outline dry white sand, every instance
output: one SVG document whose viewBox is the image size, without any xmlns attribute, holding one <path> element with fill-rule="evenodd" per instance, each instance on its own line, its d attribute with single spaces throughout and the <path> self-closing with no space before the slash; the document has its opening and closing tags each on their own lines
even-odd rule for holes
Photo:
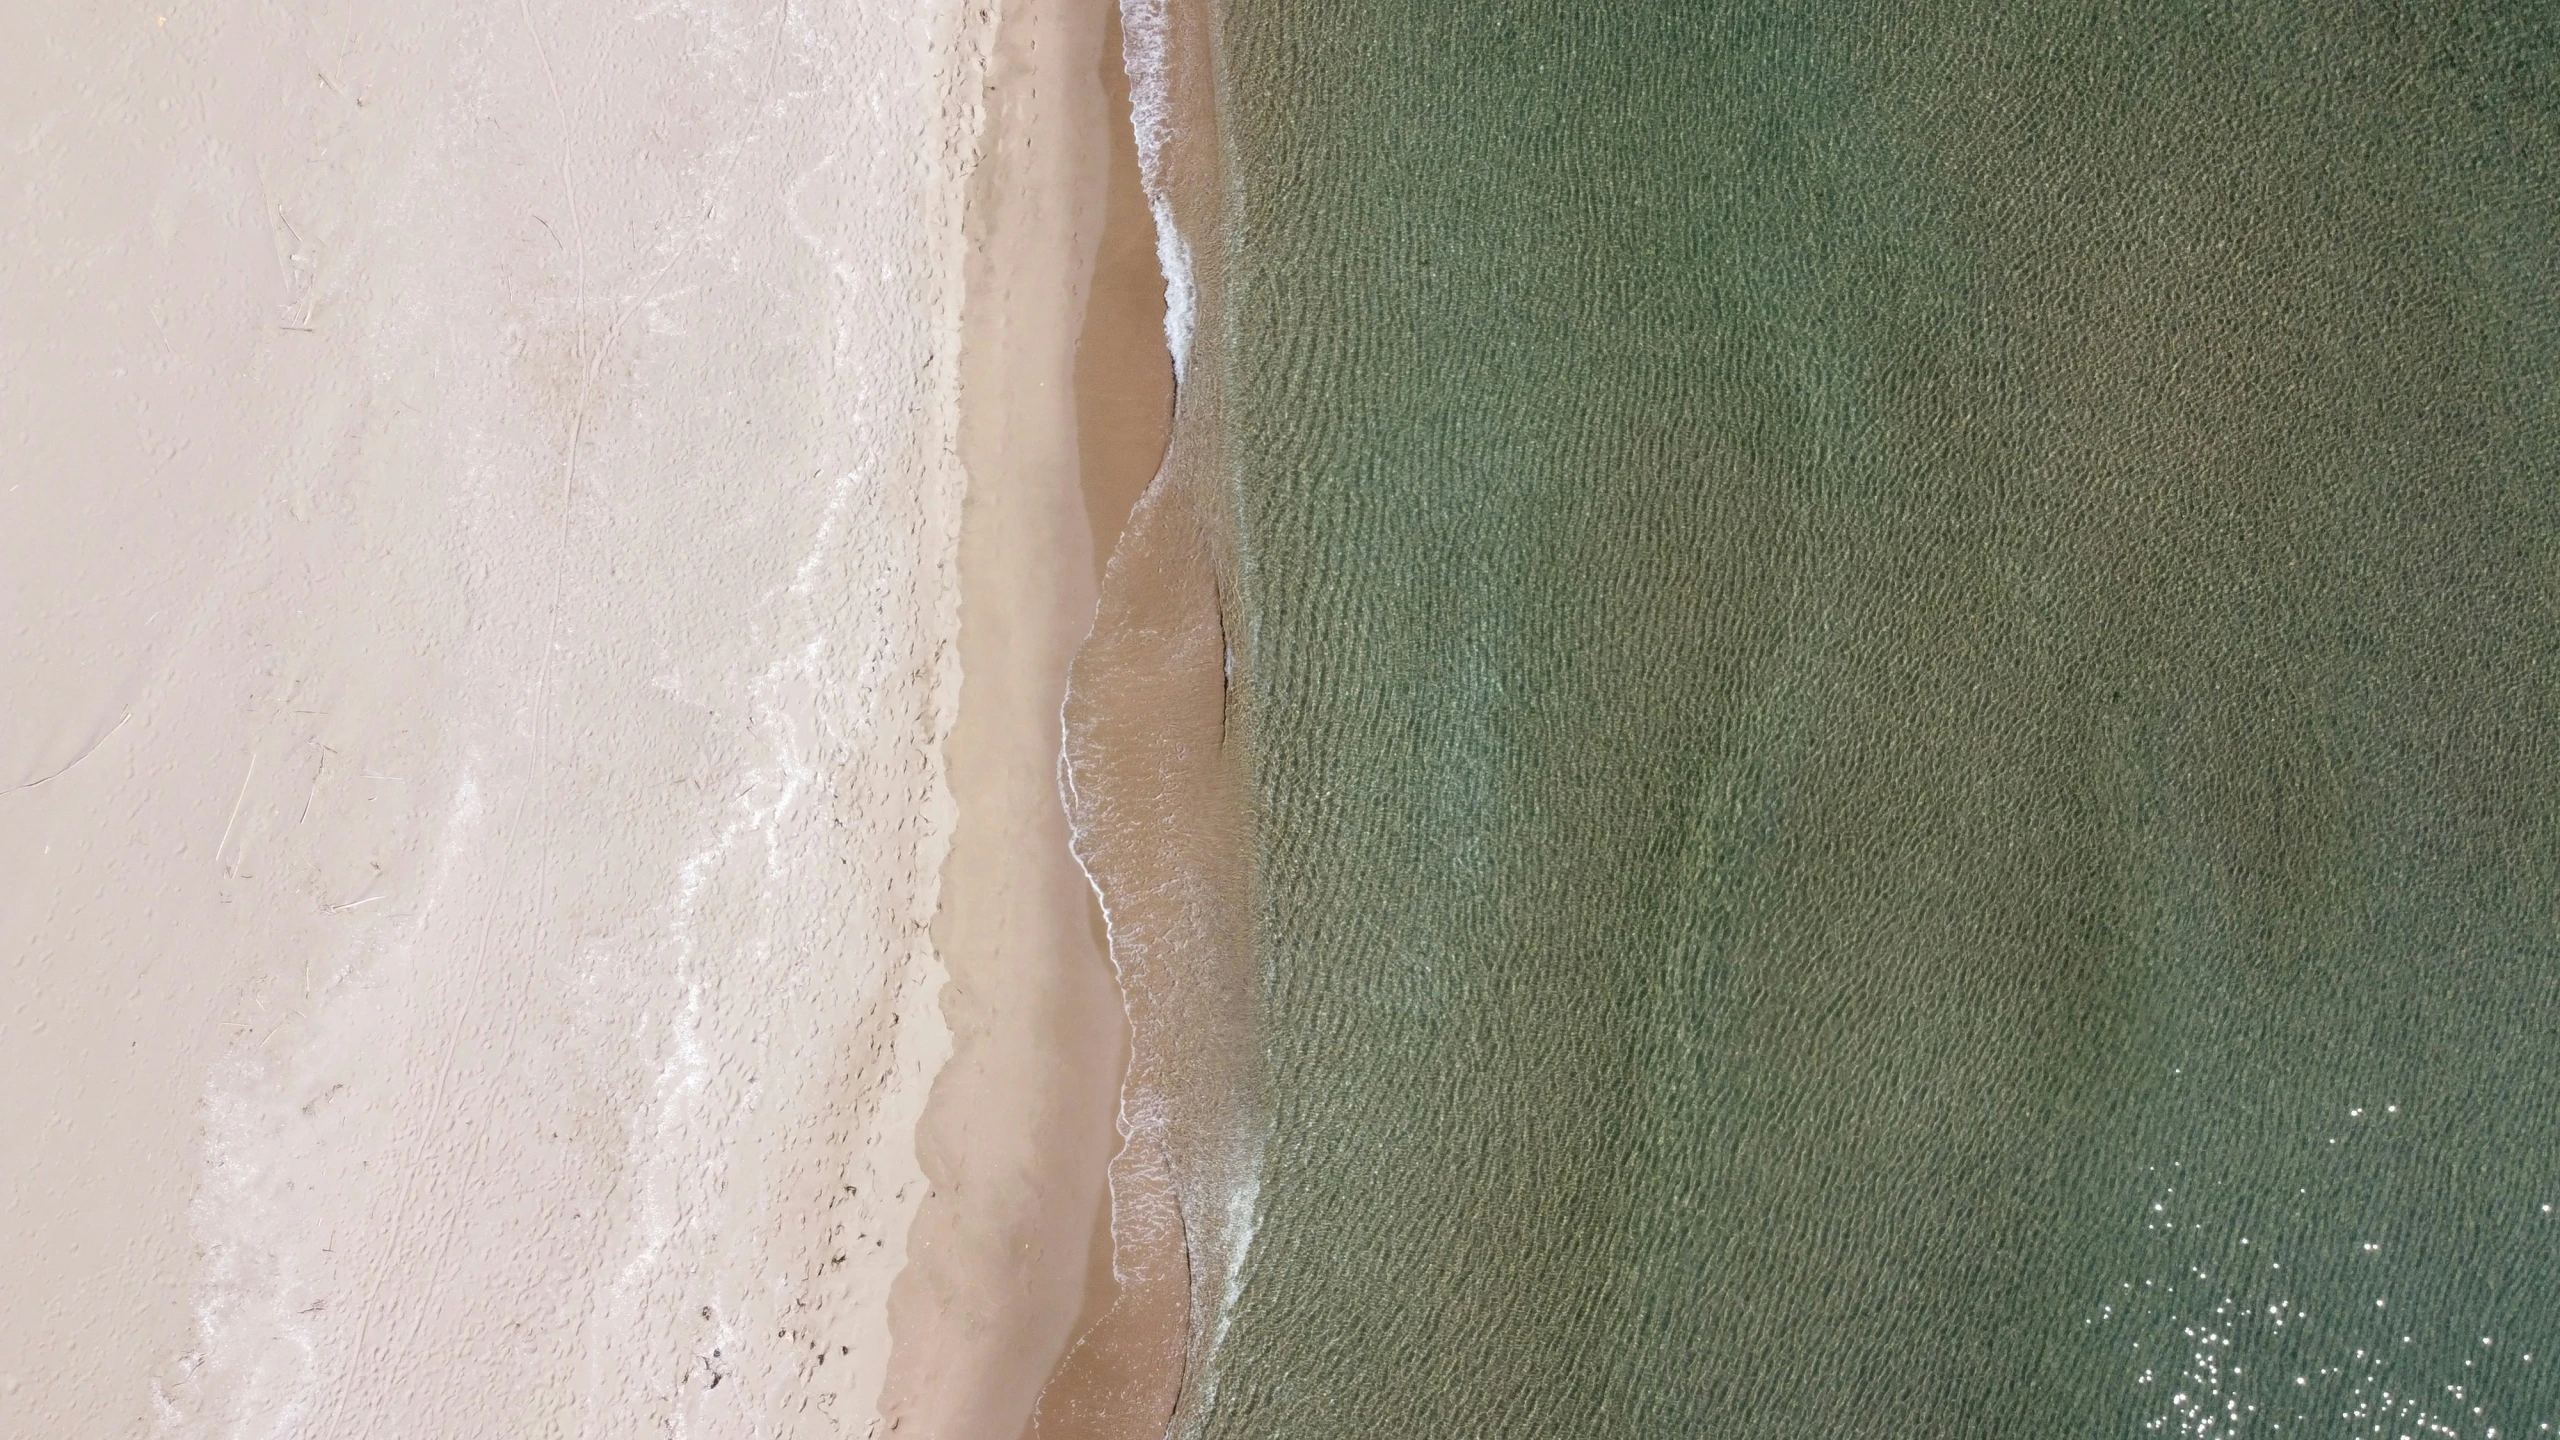
<svg viewBox="0 0 2560 1440">
<path fill-rule="evenodd" d="M 868 1435 L 891 1354 L 888 1299 L 928 1186 L 915 1128 L 948 1050 L 933 929 L 958 817 L 944 743 L 969 703 L 1021 709 L 1056 743 L 1051 681 L 1091 599 L 1090 557 L 1049 411 L 1006 455 L 1025 528 L 970 531 L 1020 603 L 964 601 L 961 354 L 968 198 L 996 8 L 926 0 L 819 6 L 770 0 L 173 0 L 164 8 L 37 0 L 0 9 L 0 671 L 0 945 L 10 969 L 0 1048 L 13 1102 L 0 1117 L 0 1431 L 33 1435 L 600 1435 Z M 1022 1116 L 1107 1133 L 1108 1086 L 1062 1036 L 1110 1035 L 1054 967 L 1095 960 L 1045 832 L 1019 858 L 951 872 L 1015 911 L 943 921 L 944 939 L 988 953 L 1035 933 L 1019 997 L 1077 1006 L 1045 1044 L 1084 1090 L 988 1122 L 999 1165 L 1034 1164 Z M 1023 1271 L 1042 1345 L 1072 1317 L 1103 1155 L 1065 1164 L 1072 1220 L 942 1218 L 955 1247 L 1028 1227 L 1050 1258 Z M 991 719 L 975 752 L 992 823 L 1047 827 L 1018 734 Z M 961 1038 L 993 1034 L 1003 977 L 979 966 Z M 1003 612 L 1037 627 L 1016 649 L 963 625 Z M 940 1129 L 944 1174 L 972 1174 L 965 1126 Z M 963 651 L 998 675 L 964 702 Z"/>
</svg>

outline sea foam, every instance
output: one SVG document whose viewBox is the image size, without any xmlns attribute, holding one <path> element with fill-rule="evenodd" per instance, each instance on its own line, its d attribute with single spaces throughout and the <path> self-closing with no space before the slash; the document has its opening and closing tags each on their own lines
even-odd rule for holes
<svg viewBox="0 0 2560 1440">
<path fill-rule="evenodd" d="M 1171 131 L 1170 31 L 1166 0 L 1121 0 L 1124 66 L 1131 83 L 1131 115 L 1138 148 L 1142 183 L 1155 224 L 1158 257 L 1166 285 L 1165 330 L 1178 384 L 1186 374 L 1196 307 L 1193 259 L 1190 243 L 1177 226 L 1166 178 L 1166 150 Z"/>
</svg>

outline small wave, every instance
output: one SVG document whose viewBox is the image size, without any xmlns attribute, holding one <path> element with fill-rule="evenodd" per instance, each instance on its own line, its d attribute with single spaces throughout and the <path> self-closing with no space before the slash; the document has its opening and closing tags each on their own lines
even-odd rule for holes
<svg viewBox="0 0 2560 1440">
<path fill-rule="evenodd" d="M 1201 1410 L 1204 1415 L 1214 1409 L 1220 1384 L 1220 1359 L 1244 1286 L 1244 1272 L 1258 1227 L 1260 1195 L 1268 1136 L 1267 1122 L 1263 1133 L 1239 1161 L 1239 1178 L 1227 1197 L 1223 1246 L 1226 1256 L 1225 1275 L 1219 1305 L 1201 1354 Z"/>
<path fill-rule="evenodd" d="M 1123 62 L 1131 84 L 1131 112 L 1140 161 L 1141 181 L 1155 225 L 1158 257 L 1166 285 L 1165 331 L 1178 383 L 1186 377 L 1197 299 L 1192 250 L 1176 223 L 1166 179 L 1165 155 L 1171 132 L 1170 28 L 1166 0 L 1121 0 Z"/>
</svg>

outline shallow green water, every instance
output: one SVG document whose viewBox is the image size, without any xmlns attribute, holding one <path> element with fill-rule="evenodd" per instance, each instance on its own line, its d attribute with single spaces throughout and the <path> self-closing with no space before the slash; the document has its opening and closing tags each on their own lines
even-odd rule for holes
<svg viewBox="0 0 2560 1440">
<path fill-rule="evenodd" d="M 2003 10 L 1471 0 L 1229 0 L 1221 54 L 1236 195 L 1223 349 L 1249 622 L 1271 1125 L 1254 1242 L 1198 1430 L 1217 1436 L 2002 1436 L 2534 1434 L 2559 1423 L 2560 1113 L 2560 249 L 2560 10 L 2217 5 Z"/>
</svg>

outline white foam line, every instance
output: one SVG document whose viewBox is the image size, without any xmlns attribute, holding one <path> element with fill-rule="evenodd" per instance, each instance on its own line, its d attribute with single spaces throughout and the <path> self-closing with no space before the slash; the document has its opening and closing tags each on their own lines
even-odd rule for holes
<svg viewBox="0 0 2560 1440">
<path fill-rule="evenodd" d="M 1268 1128 L 1255 1140 L 1253 1157 L 1243 1179 L 1228 1195 L 1224 1224 L 1226 1267 L 1218 1311 L 1202 1351 L 1201 1414 L 1213 1414 L 1222 1379 L 1220 1357 L 1244 1288 L 1244 1270 L 1257 1233 L 1259 1192 L 1268 1144 Z"/>
<path fill-rule="evenodd" d="M 1155 225 L 1159 263 L 1166 285 L 1165 331 L 1179 385 L 1186 374 L 1195 316 L 1196 298 L 1192 248 L 1177 226 L 1165 177 L 1165 156 L 1171 124 L 1170 31 L 1166 0 L 1121 0 L 1124 66 L 1131 82 L 1131 117 L 1139 154 L 1142 184 Z"/>
</svg>

